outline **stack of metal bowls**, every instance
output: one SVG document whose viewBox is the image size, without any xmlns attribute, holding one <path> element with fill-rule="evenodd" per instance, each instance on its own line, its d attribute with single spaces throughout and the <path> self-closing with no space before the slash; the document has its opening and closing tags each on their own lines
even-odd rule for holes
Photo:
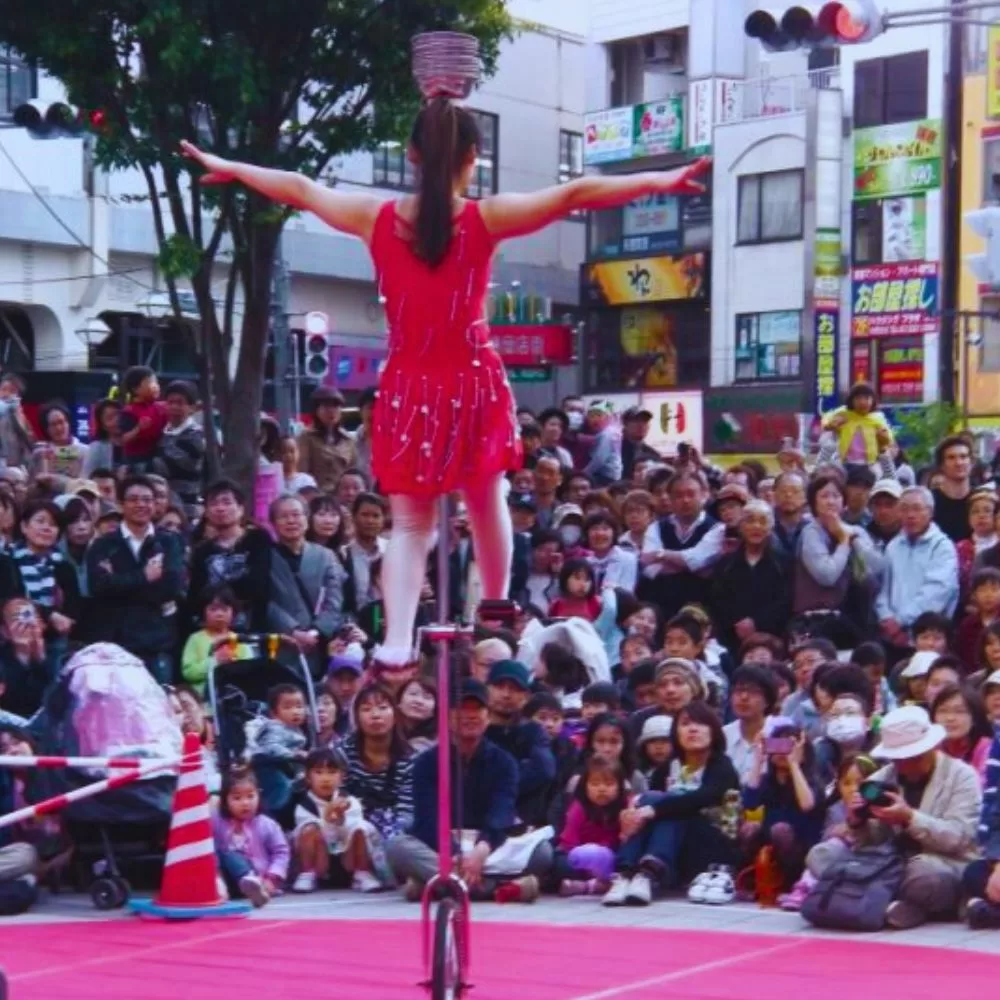
<svg viewBox="0 0 1000 1000">
<path fill-rule="evenodd" d="M 411 41 L 412 64 L 413 73 L 422 94 L 428 100 L 437 97 L 446 97 L 457 100 L 463 100 L 469 96 L 481 76 L 481 66 L 478 41 L 474 36 L 456 32 L 429 32 L 415 36 Z"/>
</svg>

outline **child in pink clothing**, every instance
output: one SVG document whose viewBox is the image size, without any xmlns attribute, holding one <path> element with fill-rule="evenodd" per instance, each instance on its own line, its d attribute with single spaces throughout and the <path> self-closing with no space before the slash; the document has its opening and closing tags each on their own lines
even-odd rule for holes
<svg viewBox="0 0 1000 1000">
<path fill-rule="evenodd" d="M 622 812 L 629 804 L 628 786 L 621 764 L 595 755 L 588 760 L 576 788 L 558 843 L 557 872 L 561 880 L 560 894 L 564 896 L 581 895 L 601 895 L 606 891 L 614 868 L 615 853 L 620 845 L 619 819 Z"/>
</svg>

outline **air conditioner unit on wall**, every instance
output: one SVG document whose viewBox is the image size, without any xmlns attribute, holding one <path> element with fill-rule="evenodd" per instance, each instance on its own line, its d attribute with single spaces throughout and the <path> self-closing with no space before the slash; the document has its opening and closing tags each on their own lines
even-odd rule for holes
<svg viewBox="0 0 1000 1000">
<path fill-rule="evenodd" d="M 666 34 L 657 34 L 644 39 L 642 43 L 644 60 L 647 64 L 668 65 L 676 65 L 681 59 L 680 47 L 680 40 L 678 36 Z"/>
</svg>

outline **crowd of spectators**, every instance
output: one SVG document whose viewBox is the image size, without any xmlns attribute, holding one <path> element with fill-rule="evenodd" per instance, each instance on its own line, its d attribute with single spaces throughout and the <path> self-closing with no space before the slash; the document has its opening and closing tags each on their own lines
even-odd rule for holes
<svg viewBox="0 0 1000 1000">
<path fill-rule="evenodd" d="M 595 897 L 606 905 L 647 905 L 661 894 L 683 889 L 695 903 L 724 904 L 744 893 L 794 910 L 846 855 L 890 841 L 906 866 L 884 918 L 891 928 L 961 917 L 976 926 L 1000 926 L 1000 503 L 990 468 L 973 461 L 973 439 L 961 433 L 942 439 L 929 468 L 912 470 L 866 384 L 824 420 L 815 455 L 788 442 L 775 458 L 715 469 L 689 444 L 663 456 L 645 442 L 653 414 L 572 396 L 542 413 L 519 410 L 525 465 L 509 475 L 509 508 L 515 539 L 510 595 L 519 608 L 512 628 L 479 619 L 476 557 L 461 497 L 454 497 L 448 535 L 451 614 L 476 625 L 470 647 L 458 649 L 451 732 L 461 769 L 452 826 L 459 867 L 476 899 L 530 902 L 542 892 Z M 280 633 L 306 664 L 309 683 L 276 685 L 236 767 L 223 767 L 213 828 L 228 889 L 262 905 L 276 894 L 330 884 L 366 892 L 397 888 L 414 900 L 437 868 L 437 693 L 429 650 L 404 671 L 380 672 L 370 652 L 385 637 L 380 566 L 391 526 L 388 505 L 370 476 L 371 392 L 361 396 L 359 429 L 343 428 L 344 399 L 332 388 L 315 391 L 306 431 L 284 439 L 268 417 L 261 420 L 261 465 L 252 497 L 231 481 L 207 481 L 197 389 L 184 381 L 161 387 L 149 369 L 131 369 L 121 395 L 95 407 L 93 442 L 75 440 L 69 410 L 55 401 L 42 409 L 36 432 L 20 410 L 24 386 L 15 375 L 0 376 L 0 604 L 0 709 L 26 718 L 38 711 L 67 658 L 91 642 L 111 642 L 138 658 L 176 701 L 179 725 L 199 732 L 210 755 L 217 735 L 204 703 L 206 682 L 216 666 L 251 655 L 230 633 Z M 32 877 L 66 856 L 21 832 L 0 853 L 0 881 Z M 417 625 L 431 617 L 438 580 L 430 554 Z M 874 781 L 882 790 L 876 802 L 861 793 Z"/>
</svg>

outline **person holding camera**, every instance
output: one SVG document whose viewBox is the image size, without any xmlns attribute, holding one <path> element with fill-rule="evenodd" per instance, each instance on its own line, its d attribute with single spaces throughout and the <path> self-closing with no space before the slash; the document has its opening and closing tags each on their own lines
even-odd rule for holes
<svg viewBox="0 0 1000 1000">
<path fill-rule="evenodd" d="M 932 918 L 945 919 L 956 917 L 965 868 L 980 855 L 976 840 L 982 797 L 979 779 L 974 769 L 963 761 L 946 755 L 940 748 L 947 734 L 943 726 L 931 722 L 924 708 L 909 705 L 887 713 L 880 727 L 881 742 L 871 754 L 889 763 L 863 783 L 847 804 L 848 825 L 853 842 L 860 847 L 894 840 L 906 863 L 903 881 L 885 916 L 888 926 L 900 930 L 916 927 Z"/>
</svg>

